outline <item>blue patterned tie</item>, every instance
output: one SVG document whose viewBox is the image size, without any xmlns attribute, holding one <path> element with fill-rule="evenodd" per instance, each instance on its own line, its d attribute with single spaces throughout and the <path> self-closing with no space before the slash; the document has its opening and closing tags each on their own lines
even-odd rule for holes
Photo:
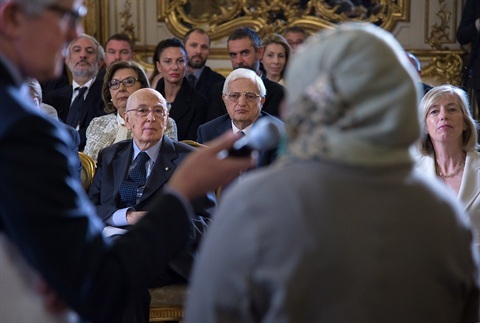
<svg viewBox="0 0 480 323">
<path fill-rule="evenodd" d="M 88 89 L 85 85 L 84 87 L 76 88 L 75 91 L 79 90 L 78 91 L 78 94 L 70 107 L 65 123 L 75 128 L 79 125 L 81 111 L 85 102 L 84 94 L 87 89 Z"/>
<path fill-rule="evenodd" d="M 130 172 L 126 180 L 123 181 L 119 189 L 120 201 L 121 207 L 128 207 L 132 206 L 136 204 L 137 194 L 138 188 L 144 186 L 146 182 L 146 163 L 149 159 L 148 153 L 144 152 L 140 152 L 135 159 L 136 163 L 134 167 Z"/>
</svg>

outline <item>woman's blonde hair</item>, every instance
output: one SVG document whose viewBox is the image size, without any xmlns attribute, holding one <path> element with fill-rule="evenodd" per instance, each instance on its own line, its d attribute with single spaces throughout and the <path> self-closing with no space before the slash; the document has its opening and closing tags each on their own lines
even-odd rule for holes
<svg viewBox="0 0 480 323">
<path fill-rule="evenodd" d="M 426 120 L 428 112 L 432 105 L 445 95 L 453 95 L 457 97 L 462 111 L 465 123 L 467 125 L 467 129 L 463 132 L 463 136 L 462 140 L 463 144 L 463 150 L 466 152 L 478 149 L 477 136 L 477 125 L 471 115 L 469 101 L 467 93 L 460 88 L 449 84 L 439 86 L 435 87 L 428 91 L 423 98 L 420 103 L 418 114 L 419 114 L 419 118 L 421 134 L 418 143 L 418 149 L 421 154 L 425 156 L 430 156 L 434 154 L 434 148 L 430 136 L 427 131 Z"/>
</svg>

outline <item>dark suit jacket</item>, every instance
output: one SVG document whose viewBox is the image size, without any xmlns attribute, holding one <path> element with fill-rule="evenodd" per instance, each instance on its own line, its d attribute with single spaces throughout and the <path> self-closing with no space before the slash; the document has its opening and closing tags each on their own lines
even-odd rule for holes
<svg viewBox="0 0 480 323">
<path fill-rule="evenodd" d="M 475 24 L 475 20 L 480 17 L 480 2 L 477 0 L 466 0 L 462 13 L 461 20 L 456 33 L 458 42 L 462 45 L 467 45 L 465 44 L 471 43 L 473 49 L 475 46 L 478 50 L 472 54 L 474 55 L 471 68 L 472 72 L 473 86 L 478 92 L 480 89 L 480 54 L 478 51 L 480 51 L 480 38 L 479 34 L 476 29 Z"/>
<path fill-rule="evenodd" d="M 119 188 L 123 180 L 127 177 L 133 153 L 133 145 L 132 140 L 125 140 L 104 148 L 99 154 L 96 172 L 88 194 L 91 201 L 97 209 L 98 216 L 104 221 L 120 208 L 119 195 Z M 168 136 L 163 136 L 161 147 L 153 169 L 147 180 L 144 192 L 138 204 L 132 206 L 136 211 L 151 210 L 163 188 L 178 166 L 187 155 L 196 149 L 188 145 L 171 140 Z M 194 245 L 171 264 L 172 269 L 184 279 L 188 280 L 195 250 L 200 240 L 202 233 L 206 230 L 211 214 L 216 203 L 214 191 L 193 202 L 194 213 L 193 224 L 199 234 L 193 237 Z M 162 279 L 156 281 L 154 285 L 164 285 L 170 283 L 171 276 L 162 273 Z"/>
<path fill-rule="evenodd" d="M 283 86 L 275 82 L 270 81 L 262 74 L 262 79 L 264 83 L 266 90 L 266 99 L 264 104 L 262 110 L 274 116 L 279 116 L 279 107 L 281 102 L 285 95 L 285 90 Z M 224 81 L 219 83 L 215 84 L 212 90 L 213 95 L 209 111 L 208 109 L 207 122 L 227 113 L 225 105 L 222 99 L 222 94 L 224 83 Z"/>
<path fill-rule="evenodd" d="M 196 141 L 200 143 L 205 143 L 218 137 L 224 133 L 232 130 L 231 118 L 228 114 L 224 114 L 224 115 L 210 121 L 200 126 L 197 133 L 197 137 Z M 268 165 L 276 159 L 277 155 L 277 148 L 271 150 L 265 151 L 260 151 L 258 158 L 257 166 L 260 167 Z M 267 113 L 263 111 L 261 111 L 259 118 L 270 118 L 274 119 L 278 122 L 283 122 Z"/>
<path fill-rule="evenodd" d="M 208 106 L 212 100 L 213 94 L 213 86 L 218 83 L 225 81 L 225 77 L 222 75 L 214 71 L 209 67 L 205 66 L 200 76 L 195 85 L 195 89 L 206 97 L 208 101 Z"/>
<path fill-rule="evenodd" d="M 79 127 L 80 141 L 79 150 L 83 152 L 86 142 L 86 129 L 93 118 L 104 115 L 106 114 L 102 97 L 102 90 L 103 78 L 98 74 L 96 78 L 92 84 L 85 99 L 85 105 L 86 109 L 83 109 L 79 119 Z M 52 105 L 58 112 L 59 119 L 65 122 L 70 108 L 73 91 L 72 86 L 68 85 L 52 91 L 45 96 L 43 101 L 48 104 Z"/>
<path fill-rule="evenodd" d="M 177 136 L 179 141 L 184 140 L 195 140 L 198 127 L 202 124 L 206 122 L 207 111 L 208 107 L 207 100 L 204 96 L 194 89 L 191 86 L 187 79 L 184 77 L 181 88 L 173 102 L 171 102 L 171 107 L 169 115 L 172 119 L 174 119 L 177 125 Z M 158 81 L 156 90 L 165 96 L 165 82 L 163 78 Z"/>
<path fill-rule="evenodd" d="M 0 230 L 6 234 L 32 267 L 37 270 L 51 288 L 87 321 L 117 322 L 119 309 L 136 302 L 138 295 L 143 295 L 147 284 L 161 268 L 166 268 L 171 260 L 184 248 L 192 229 L 187 207 L 175 196 L 168 194 L 159 196 L 153 210 L 137 223 L 133 229 L 113 243 L 106 241 L 102 234 L 103 226 L 76 176 L 73 154 L 67 145 L 68 135 L 57 123 L 36 113 L 31 99 L 24 95 L 5 67 L 0 62 L 0 152 Z"/>
</svg>

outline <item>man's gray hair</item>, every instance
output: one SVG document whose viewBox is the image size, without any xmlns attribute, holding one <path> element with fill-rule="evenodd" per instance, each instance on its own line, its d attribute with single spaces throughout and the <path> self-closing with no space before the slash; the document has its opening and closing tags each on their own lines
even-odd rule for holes
<svg viewBox="0 0 480 323">
<path fill-rule="evenodd" d="M 34 0 L 36 1 L 30 0 L 0 0 L 0 5 L 9 1 L 19 4 L 25 11 L 27 14 L 34 15 L 40 15 L 45 8 L 49 6 L 54 5 L 60 2 L 59 0 Z"/>
<path fill-rule="evenodd" d="M 69 43 L 67 50 L 67 57 L 70 57 L 71 52 L 71 48 L 75 42 L 79 39 L 84 38 L 91 40 L 97 47 L 97 53 L 98 61 L 104 59 L 105 53 L 103 46 L 99 43 L 97 39 L 87 34 L 82 34 L 80 35 Z"/>
<path fill-rule="evenodd" d="M 243 68 L 239 68 L 234 70 L 227 76 L 224 85 L 222 94 L 223 92 L 224 96 L 227 93 L 229 85 L 232 81 L 239 79 L 250 79 L 256 85 L 260 95 L 262 97 L 266 96 L 266 89 L 264 84 L 261 78 L 253 71 L 249 69 Z"/>
</svg>

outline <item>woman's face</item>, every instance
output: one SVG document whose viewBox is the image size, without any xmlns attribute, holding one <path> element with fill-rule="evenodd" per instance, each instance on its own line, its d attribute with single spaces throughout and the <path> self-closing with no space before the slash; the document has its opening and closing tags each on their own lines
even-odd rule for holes
<svg viewBox="0 0 480 323">
<path fill-rule="evenodd" d="M 186 67 L 187 61 L 184 51 L 179 47 L 168 47 L 162 51 L 159 60 L 156 64 L 158 70 L 163 77 L 166 83 L 181 84 L 186 73 Z"/>
<path fill-rule="evenodd" d="M 127 100 L 130 95 L 142 87 L 141 82 L 137 81 L 130 87 L 125 86 L 122 81 L 129 77 L 133 77 L 134 79 L 138 79 L 138 75 L 135 70 L 129 68 L 125 68 L 116 71 L 113 75 L 112 80 L 118 80 L 120 83 L 120 87 L 115 90 L 110 89 L 110 94 L 112 98 L 112 102 L 113 104 L 123 118 L 125 113 Z"/>
<path fill-rule="evenodd" d="M 267 77 L 272 75 L 279 77 L 284 69 L 286 64 L 286 53 L 285 49 L 281 44 L 272 43 L 266 46 L 262 60 L 263 65 L 267 73 Z"/>
<path fill-rule="evenodd" d="M 445 94 L 432 104 L 432 105 L 427 112 L 426 121 L 426 125 L 427 131 L 434 145 L 437 143 L 452 143 L 462 145 L 462 134 L 467 128 L 462 109 L 460 105 L 460 101 L 456 95 L 450 94 Z"/>
</svg>

